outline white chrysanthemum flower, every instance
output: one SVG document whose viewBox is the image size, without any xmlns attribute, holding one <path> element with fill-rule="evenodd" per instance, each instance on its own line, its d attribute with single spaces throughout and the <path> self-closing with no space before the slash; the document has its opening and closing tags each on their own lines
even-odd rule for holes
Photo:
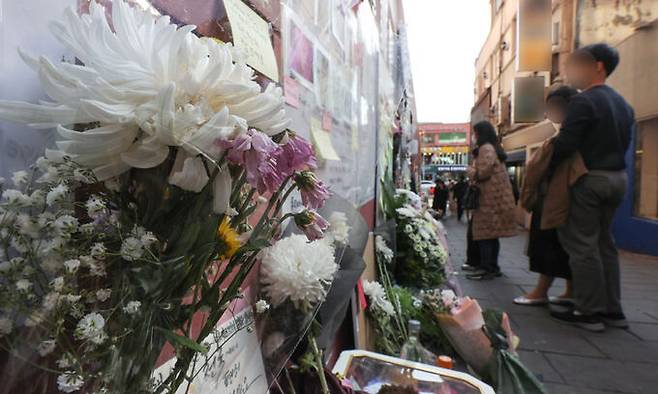
<svg viewBox="0 0 658 394">
<path fill-rule="evenodd" d="M 94 258 L 101 259 L 104 257 L 107 252 L 107 250 L 105 246 L 102 242 L 97 242 L 91 247 L 90 252 L 90 256 Z"/>
<path fill-rule="evenodd" d="M 123 311 L 128 314 L 135 314 L 139 312 L 141 307 L 141 302 L 139 301 L 131 301 L 127 303 L 125 307 L 123 307 Z"/>
<path fill-rule="evenodd" d="M 157 243 L 157 237 L 152 232 L 148 231 L 141 235 L 140 240 L 142 244 L 143 244 L 145 248 L 150 248 L 156 241 Z"/>
<path fill-rule="evenodd" d="M 8 335 L 12 332 L 13 328 L 13 322 L 12 320 L 8 318 L 3 316 L 4 317 L 0 317 L 0 337 L 2 337 Z"/>
<path fill-rule="evenodd" d="M 8 203 L 10 205 L 21 207 L 26 207 L 31 205 L 31 200 L 29 196 L 25 194 L 18 190 L 12 189 L 8 189 L 2 192 L 2 196 Z"/>
<path fill-rule="evenodd" d="M 92 219 L 96 219 L 100 217 L 104 213 L 106 209 L 105 202 L 100 198 L 96 195 L 92 195 L 87 201 L 85 205 L 87 211 L 87 215 Z"/>
<path fill-rule="evenodd" d="M 93 343 L 98 344 L 103 343 L 107 336 L 104 331 L 105 320 L 101 314 L 95 312 L 86 315 L 79 321 L 76 327 L 75 334 L 77 338 L 90 341 Z"/>
<path fill-rule="evenodd" d="M 30 290 L 32 286 L 32 282 L 26 279 L 21 279 L 17 281 L 16 281 L 15 285 L 17 290 L 21 292 L 26 292 Z"/>
<path fill-rule="evenodd" d="M 52 353 L 56 346 L 56 342 L 53 340 L 47 340 L 43 341 L 37 345 L 37 350 L 39 354 L 39 355 L 43 357 L 51 353 Z"/>
<path fill-rule="evenodd" d="M 98 301 L 103 302 L 109 299 L 111 295 L 111 289 L 101 289 L 96 291 L 96 297 Z"/>
<path fill-rule="evenodd" d="M 15 186 L 21 188 L 19 187 L 23 187 L 28 184 L 29 179 L 29 175 L 27 171 L 21 170 L 13 173 L 12 177 L 12 181 Z"/>
<path fill-rule="evenodd" d="M 55 219 L 53 225 L 56 230 L 59 234 L 65 235 L 73 233 L 78 230 L 78 220 L 74 217 L 70 215 L 62 215 Z"/>
<path fill-rule="evenodd" d="M 382 285 L 376 281 L 372 281 L 364 280 L 362 283 L 364 292 L 368 298 L 370 302 L 370 307 L 374 310 L 379 310 L 383 312 L 388 315 L 395 315 L 395 310 L 393 306 L 387 297 L 386 292 Z"/>
<path fill-rule="evenodd" d="M 65 282 L 63 277 L 60 276 L 53 279 L 50 283 L 50 285 L 55 291 L 60 292 L 62 291 Z"/>
<path fill-rule="evenodd" d="M 416 209 L 409 205 L 403 205 L 405 206 L 396 209 L 396 211 L 399 215 L 411 218 L 419 217 L 419 213 Z"/>
<path fill-rule="evenodd" d="M 46 202 L 49 207 L 55 204 L 63 201 L 66 197 L 69 191 L 68 187 L 63 184 L 59 184 L 54 187 L 47 193 L 46 198 Z"/>
<path fill-rule="evenodd" d="M 255 304 L 256 313 L 261 314 L 269 310 L 270 306 L 268 302 L 266 300 L 260 299 Z"/>
<path fill-rule="evenodd" d="M 36 189 L 38 190 L 33 191 L 31 195 L 30 196 L 30 201 L 32 206 L 39 209 L 43 208 L 46 204 L 46 192 L 40 189 Z"/>
<path fill-rule="evenodd" d="M 389 248 L 384 239 L 380 234 L 375 237 L 375 245 L 377 253 L 387 262 L 391 262 L 394 256 L 394 252 Z"/>
<path fill-rule="evenodd" d="M 38 59 L 22 54 L 25 61 L 38 72 L 44 89 L 53 101 L 42 104 L 32 104 L 10 101 L 0 101 L 0 118 L 25 123 L 41 128 L 56 126 L 61 137 L 57 151 L 49 150 L 45 156 L 56 161 L 66 155 L 82 165 L 91 168 L 100 182 L 134 168 L 151 168 L 163 162 L 169 154 L 169 146 L 180 146 L 192 154 L 202 154 L 213 160 L 218 159 L 224 150 L 215 140 L 232 137 L 246 130 L 248 124 L 273 136 L 288 126 L 281 89 L 272 84 L 263 91 L 254 79 L 254 72 L 243 60 L 232 56 L 232 45 L 193 34 L 194 26 L 177 27 L 168 16 L 157 16 L 120 0 L 114 0 L 111 9 L 111 25 L 107 20 L 104 7 L 96 2 L 90 2 L 89 14 L 79 14 L 74 6 L 67 9 L 63 18 L 52 23 L 51 32 L 85 65 L 75 65 L 63 62 L 52 62 L 44 57 Z M 60 126 L 97 121 L 102 125 L 83 133 Z"/>
<path fill-rule="evenodd" d="M 62 369 L 72 367 L 70 366 L 74 365 L 75 360 L 69 353 L 65 353 L 61 358 L 56 361 L 56 365 L 60 368 Z"/>
<path fill-rule="evenodd" d="M 58 388 L 61 392 L 68 393 L 72 393 L 78 391 L 83 387 L 84 383 L 83 378 L 74 371 L 67 371 L 57 377 L 57 382 Z"/>
<path fill-rule="evenodd" d="M 35 164 L 38 169 L 42 171 L 46 171 L 51 167 L 52 163 L 44 157 L 42 156 L 35 161 Z"/>
<path fill-rule="evenodd" d="M 19 233 L 26 236 L 34 239 L 39 237 L 39 233 L 41 229 L 38 222 L 33 220 L 33 219 L 30 215 L 23 213 L 16 215 L 15 226 Z"/>
<path fill-rule="evenodd" d="M 331 235 L 336 242 L 340 244 L 346 244 L 349 239 L 349 232 L 351 228 L 348 224 L 348 220 L 346 214 L 343 212 L 333 212 L 328 220 L 330 224 L 329 229 Z"/>
<path fill-rule="evenodd" d="M 309 243 L 304 235 L 297 234 L 283 239 L 264 251 L 261 267 L 261 283 L 272 304 L 276 306 L 287 300 L 291 301 L 298 307 L 305 305 L 311 305 L 323 301 L 330 284 L 338 267 L 334 260 L 334 248 L 327 242 L 320 240 Z"/>
<path fill-rule="evenodd" d="M 68 273 L 73 273 L 77 272 L 77 271 L 80 266 L 80 260 L 76 259 L 70 259 L 68 260 L 67 260 L 63 263 L 65 268 Z"/>
<path fill-rule="evenodd" d="M 141 240 L 137 238 L 133 237 L 129 237 L 124 239 L 122 243 L 120 253 L 123 258 L 128 261 L 135 261 L 139 259 L 144 255 L 145 251 L 144 246 Z"/>
<path fill-rule="evenodd" d="M 93 235 L 96 230 L 96 224 L 92 222 L 88 223 L 86 223 L 79 226 L 79 229 L 82 234 L 87 235 Z"/>
</svg>

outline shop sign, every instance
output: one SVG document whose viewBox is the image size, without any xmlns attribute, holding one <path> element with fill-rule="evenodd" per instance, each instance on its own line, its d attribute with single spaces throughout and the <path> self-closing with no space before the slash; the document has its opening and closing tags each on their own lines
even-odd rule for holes
<svg viewBox="0 0 658 394">
<path fill-rule="evenodd" d="M 552 45 L 551 34 L 552 12 L 551 0 L 520 0 L 518 4 L 517 31 L 517 71 L 551 71 L 551 66 Z"/>
<path fill-rule="evenodd" d="M 535 123 L 543 120 L 545 112 L 544 104 L 545 86 L 545 80 L 544 76 L 532 76 L 530 77 L 516 77 L 513 86 L 512 123 L 516 124 L 525 123 Z"/>
</svg>

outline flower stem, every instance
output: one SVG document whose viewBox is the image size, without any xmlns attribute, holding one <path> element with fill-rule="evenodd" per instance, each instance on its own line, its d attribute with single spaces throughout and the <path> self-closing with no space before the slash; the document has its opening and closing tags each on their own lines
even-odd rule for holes
<svg viewBox="0 0 658 394">
<path fill-rule="evenodd" d="M 314 335 L 309 335 L 309 343 L 317 364 L 316 367 L 322 390 L 323 394 L 330 394 L 324 371 L 324 367 L 321 350 L 319 349 Z"/>
</svg>

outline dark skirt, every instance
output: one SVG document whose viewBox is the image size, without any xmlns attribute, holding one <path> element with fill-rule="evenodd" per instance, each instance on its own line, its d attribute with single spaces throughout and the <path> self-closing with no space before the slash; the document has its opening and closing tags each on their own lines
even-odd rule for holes
<svg viewBox="0 0 658 394">
<path fill-rule="evenodd" d="M 530 271 L 553 277 L 563 278 L 570 280 L 572 276 L 569 264 L 569 257 L 561 245 L 556 229 L 545 230 L 541 230 L 541 217 L 542 205 L 540 201 L 533 211 L 531 221 L 528 243 L 528 254 L 530 265 Z"/>
</svg>

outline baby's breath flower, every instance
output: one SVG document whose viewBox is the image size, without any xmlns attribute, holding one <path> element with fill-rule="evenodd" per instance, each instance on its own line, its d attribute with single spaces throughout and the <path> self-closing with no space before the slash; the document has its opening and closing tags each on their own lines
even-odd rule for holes
<svg viewBox="0 0 658 394">
<path fill-rule="evenodd" d="M 54 187 L 47 193 L 46 200 L 47 205 L 50 206 L 63 201 L 69 191 L 68 187 L 61 183 Z"/>
</svg>

